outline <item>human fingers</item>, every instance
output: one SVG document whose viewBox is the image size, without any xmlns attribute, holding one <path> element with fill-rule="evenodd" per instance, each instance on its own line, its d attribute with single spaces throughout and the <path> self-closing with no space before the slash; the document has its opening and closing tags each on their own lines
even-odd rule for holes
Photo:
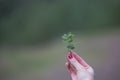
<svg viewBox="0 0 120 80">
<path fill-rule="evenodd" d="M 76 74 L 76 72 L 74 68 L 73 68 L 69 62 L 65 62 L 67 63 L 65 64 L 67 68 L 69 73 L 72 74 Z"/>
<path fill-rule="evenodd" d="M 78 54 L 72 51 L 73 56 L 74 56 L 79 63 L 86 68 L 87 71 L 92 75 L 94 75 L 94 71 L 92 67 L 87 64 Z"/>
<path fill-rule="evenodd" d="M 75 58 L 83 67 L 87 68 L 91 67 L 78 55 L 78 54 L 72 51 L 72 53 Z"/>
<path fill-rule="evenodd" d="M 82 70 L 84 69 L 82 65 L 75 59 L 72 53 L 69 53 L 67 56 L 67 58 L 71 65 L 73 65 L 77 71 Z"/>
</svg>

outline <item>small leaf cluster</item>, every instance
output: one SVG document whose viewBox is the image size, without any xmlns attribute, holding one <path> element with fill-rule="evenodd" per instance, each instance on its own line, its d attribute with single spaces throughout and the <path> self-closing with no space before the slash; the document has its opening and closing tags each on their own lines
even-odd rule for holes
<svg viewBox="0 0 120 80">
<path fill-rule="evenodd" d="M 72 42 L 73 42 L 73 35 L 70 31 L 69 33 L 65 34 L 62 36 L 63 40 L 67 45 L 68 50 L 70 51 L 74 49 L 75 48 Z"/>
</svg>

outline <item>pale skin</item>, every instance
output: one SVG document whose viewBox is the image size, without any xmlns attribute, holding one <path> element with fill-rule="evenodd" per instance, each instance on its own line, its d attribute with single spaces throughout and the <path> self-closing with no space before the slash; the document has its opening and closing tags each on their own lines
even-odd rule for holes
<svg viewBox="0 0 120 80">
<path fill-rule="evenodd" d="M 68 70 L 69 74 L 70 73 L 72 80 L 94 80 L 94 72 L 93 68 L 86 63 L 78 54 L 72 51 L 67 54 L 67 58 L 68 62 L 66 62 L 66 66 Z"/>
</svg>

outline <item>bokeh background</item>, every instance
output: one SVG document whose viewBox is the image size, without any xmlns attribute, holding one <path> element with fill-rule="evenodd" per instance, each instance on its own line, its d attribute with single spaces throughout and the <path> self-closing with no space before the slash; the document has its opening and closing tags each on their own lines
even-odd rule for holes
<svg viewBox="0 0 120 80">
<path fill-rule="evenodd" d="M 0 80 L 71 80 L 70 76 L 65 66 L 67 51 L 65 45 L 62 41 L 61 37 L 64 33 L 71 32 L 75 35 L 74 38 L 74 43 L 76 47 L 74 51 L 78 53 L 84 60 L 94 68 L 95 72 L 95 80 L 120 80 L 120 0 L 0 0 Z"/>
</svg>

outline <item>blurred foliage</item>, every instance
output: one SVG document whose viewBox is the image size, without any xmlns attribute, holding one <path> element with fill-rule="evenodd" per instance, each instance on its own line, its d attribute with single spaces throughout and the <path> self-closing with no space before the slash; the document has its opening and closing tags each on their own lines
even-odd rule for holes
<svg viewBox="0 0 120 80">
<path fill-rule="evenodd" d="M 119 28 L 120 20 L 120 0 L 74 0 L 28 0 L 0 0 L 0 43 L 5 44 L 37 44 L 43 42 L 41 41 L 46 41 L 56 36 L 61 35 L 66 32 L 70 31 L 70 30 L 74 31 L 75 30 L 83 32 L 91 31 L 101 29 L 105 29 L 116 28 L 116 25 L 118 29 Z"/>
</svg>

